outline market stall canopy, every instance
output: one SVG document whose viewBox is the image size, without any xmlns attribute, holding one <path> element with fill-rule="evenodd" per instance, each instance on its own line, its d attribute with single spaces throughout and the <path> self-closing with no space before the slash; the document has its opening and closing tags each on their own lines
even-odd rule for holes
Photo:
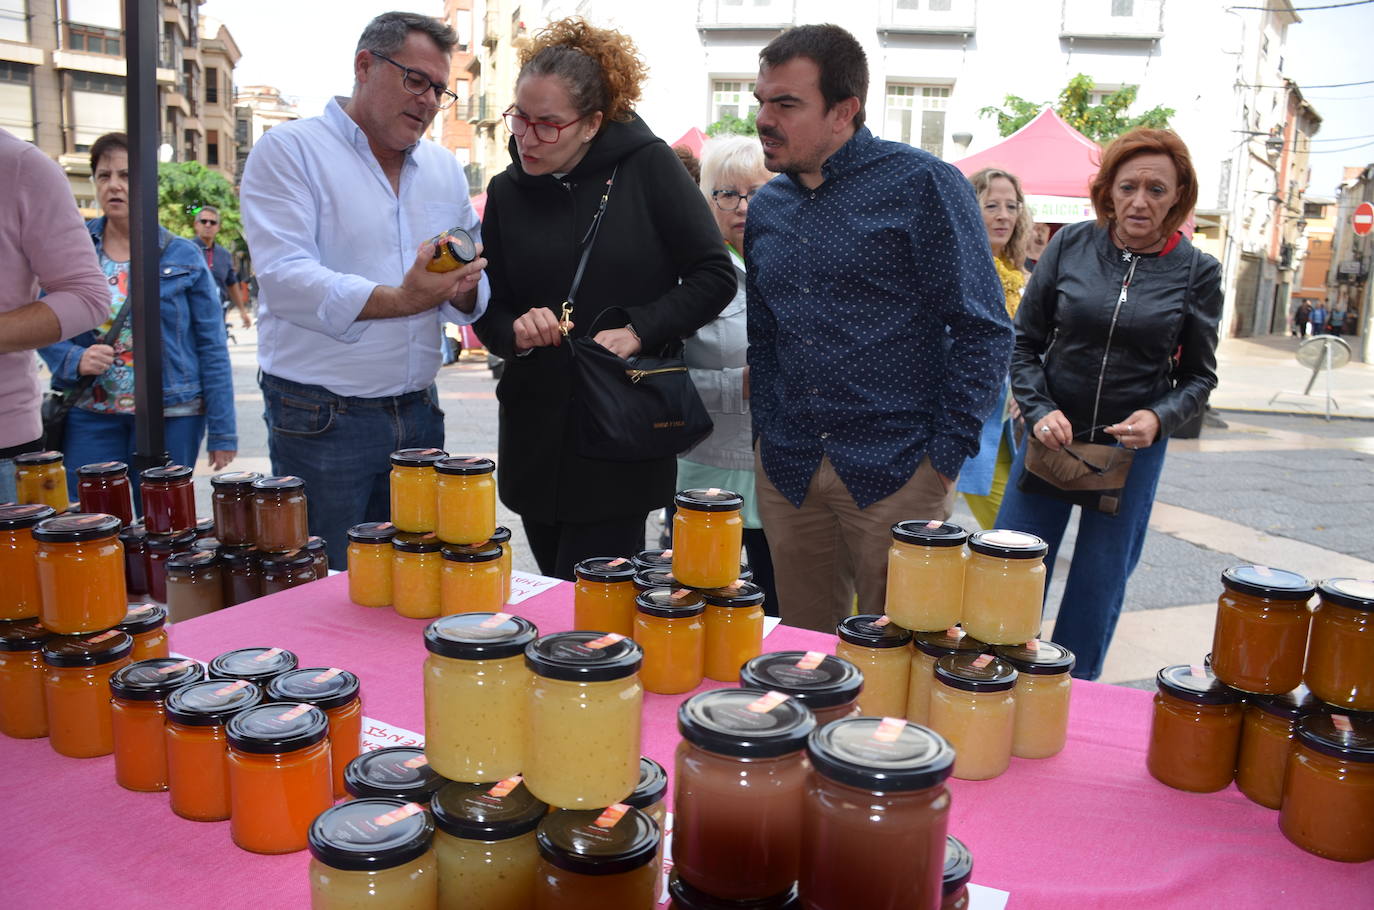
<svg viewBox="0 0 1374 910">
<path fill-rule="evenodd" d="M 1070 126 L 1051 109 L 1047 108 L 1030 122 L 998 144 L 955 162 L 955 166 L 967 176 L 987 167 L 995 167 L 1017 175 L 1038 223 L 1074 223 L 1095 218 L 1088 194 L 1088 185 L 1100 166 L 1101 150 L 1097 144 Z"/>
<path fill-rule="evenodd" d="M 696 127 L 692 127 L 670 146 L 674 147 L 682 146 L 688 148 L 695 156 L 700 157 L 704 144 L 710 138 L 702 130 Z"/>
</svg>

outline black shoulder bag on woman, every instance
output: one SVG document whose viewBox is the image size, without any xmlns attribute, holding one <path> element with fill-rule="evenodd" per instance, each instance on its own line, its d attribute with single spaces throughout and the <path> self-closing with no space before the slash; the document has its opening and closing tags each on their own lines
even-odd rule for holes
<svg viewBox="0 0 1374 910">
<path fill-rule="evenodd" d="M 642 461 L 678 455 L 711 433 L 713 424 L 689 375 L 680 340 L 667 343 L 656 356 L 641 354 L 625 360 L 593 340 L 597 327 L 608 312 L 620 314 L 628 325 L 630 315 L 621 307 L 608 307 L 598 315 L 583 337 L 572 339 L 569 345 L 573 369 L 573 413 L 577 428 L 578 453 L 584 457 L 618 461 Z M 571 317 L 576 296 L 619 167 L 608 179 L 597 210 L 583 242 L 580 260 L 560 316 L 565 324 Z"/>
<path fill-rule="evenodd" d="M 65 439 L 65 427 L 70 410 L 95 382 L 97 374 L 80 376 L 76 386 L 66 390 L 50 389 L 45 395 L 42 405 L 42 418 L 45 447 L 50 450 L 62 450 Z M 113 346 L 132 308 L 132 300 L 127 300 L 115 318 L 110 329 L 98 343 Z"/>
</svg>

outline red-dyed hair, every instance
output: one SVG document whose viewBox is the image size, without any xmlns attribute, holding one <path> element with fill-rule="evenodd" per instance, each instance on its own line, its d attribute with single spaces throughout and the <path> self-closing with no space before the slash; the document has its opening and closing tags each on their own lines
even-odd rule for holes
<svg viewBox="0 0 1374 910">
<path fill-rule="evenodd" d="M 1112 190 L 1118 170 L 1129 160 L 1143 154 L 1163 154 L 1171 159 L 1177 171 L 1179 198 L 1167 214 L 1162 225 L 1163 236 L 1168 237 L 1181 227 L 1196 204 L 1198 193 L 1198 181 L 1187 146 L 1176 133 L 1170 130 L 1137 127 L 1123 134 L 1111 142 L 1103 152 L 1101 166 L 1090 185 L 1090 196 L 1096 213 L 1098 226 L 1107 227 L 1115 218 Z"/>
</svg>

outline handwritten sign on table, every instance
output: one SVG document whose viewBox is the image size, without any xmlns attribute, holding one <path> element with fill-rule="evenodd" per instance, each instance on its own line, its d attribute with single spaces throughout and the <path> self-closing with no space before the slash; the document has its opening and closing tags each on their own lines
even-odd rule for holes
<svg viewBox="0 0 1374 910">
<path fill-rule="evenodd" d="M 362 720 L 362 752 L 369 752 L 385 747 L 400 746 L 423 747 L 425 740 L 423 734 L 401 728 L 376 719 L 364 716 Z"/>
<path fill-rule="evenodd" d="M 514 570 L 511 575 L 511 592 L 507 604 L 512 605 L 518 604 L 559 584 L 561 580 Z"/>
</svg>

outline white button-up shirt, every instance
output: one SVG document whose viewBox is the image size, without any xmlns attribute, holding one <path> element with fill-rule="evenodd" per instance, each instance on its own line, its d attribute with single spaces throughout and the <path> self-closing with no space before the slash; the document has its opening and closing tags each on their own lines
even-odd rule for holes
<svg viewBox="0 0 1374 910">
<path fill-rule="evenodd" d="M 322 386 L 339 395 L 353 397 L 393 396 L 428 388 L 442 365 L 441 322 L 472 323 L 484 313 L 490 291 L 486 276 L 482 277 L 473 314 L 465 314 L 450 305 L 406 317 L 364 320 L 356 318 L 377 285 L 400 286 L 422 242 L 452 227 L 462 227 L 479 240 L 480 222 L 470 202 L 465 174 L 452 154 L 424 139 L 406 152 L 396 193 L 371 150 L 364 132 L 341 107 L 348 99 L 337 97 L 329 102 L 323 115 L 276 126 L 253 146 L 240 187 L 243 224 L 259 286 L 258 358 L 263 372 L 291 381 Z"/>
</svg>

